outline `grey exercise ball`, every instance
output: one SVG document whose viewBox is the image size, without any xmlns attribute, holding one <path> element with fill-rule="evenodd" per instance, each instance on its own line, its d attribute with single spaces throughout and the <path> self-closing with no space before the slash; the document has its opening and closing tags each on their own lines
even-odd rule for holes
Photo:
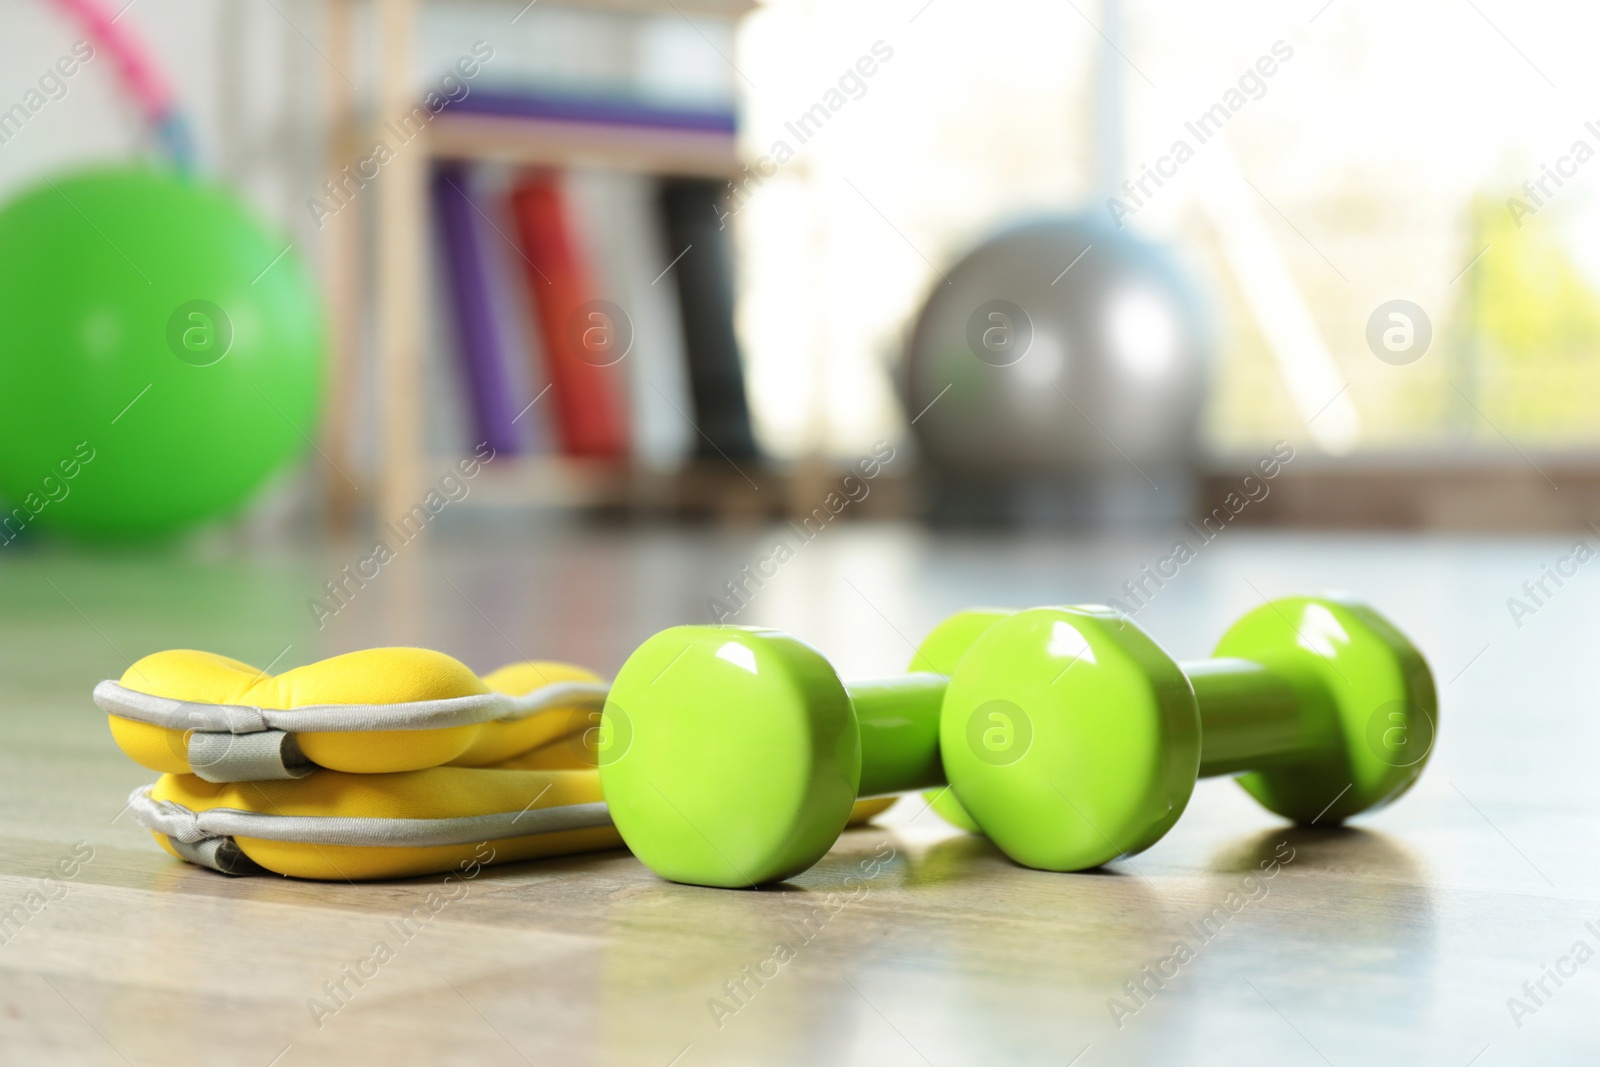
<svg viewBox="0 0 1600 1067">
<path fill-rule="evenodd" d="M 1208 328 L 1202 302 L 1176 265 L 1159 247 L 1090 215 L 1031 220 L 985 240 L 937 281 L 915 325 L 904 365 L 903 390 L 907 415 L 929 465 L 958 479 L 1037 481 L 1055 474 L 1060 485 L 1141 485 L 1186 479 L 1193 466 L 1208 358 Z M 1153 502 L 1150 513 L 1180 513 L 1188 501 Z"/>
</svg>

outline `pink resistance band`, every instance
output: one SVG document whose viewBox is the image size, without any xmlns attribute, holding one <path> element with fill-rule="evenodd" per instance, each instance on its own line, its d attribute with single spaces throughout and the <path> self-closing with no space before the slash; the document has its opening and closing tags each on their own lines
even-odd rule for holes
<svg viewBox="0 0 1600 1067">
<path fill-rule="evenodd" d="M 169 82 L 160 67 L 131 33 L 116 24 L 125 8 L 115 12 L 101 0 L 55 0 L 56 5 L 79 23 L 94 47 L 113 57 L 125 93 L 141 110 L 165 152 L 181 171 L 194 170 L 194 150 L 188 123 L 178 106 Z"/>
</svg>

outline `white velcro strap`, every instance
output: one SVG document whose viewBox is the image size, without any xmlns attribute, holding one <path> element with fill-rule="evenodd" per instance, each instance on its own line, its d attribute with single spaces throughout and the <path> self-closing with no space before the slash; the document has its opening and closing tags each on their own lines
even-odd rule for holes
<svg viewBox="0 0 1600 1067">
<path fill-rule="evenodd" d="M 600 709 L 609 690 L 605 683 L 573 681 L 554 682 L 520 695 L 490 693 L 435 700 L 385 704 L 314 705 L 285 709 L 189 702 L 132 690 L 111 679 L 96 684 L 93 700 L 103 710 L 118 717 L 172 729 L 238 734 L 275 730 L 291 733 L 355 732 L 435 729 L 523 719 L 552 708 Z"/>
</svg>

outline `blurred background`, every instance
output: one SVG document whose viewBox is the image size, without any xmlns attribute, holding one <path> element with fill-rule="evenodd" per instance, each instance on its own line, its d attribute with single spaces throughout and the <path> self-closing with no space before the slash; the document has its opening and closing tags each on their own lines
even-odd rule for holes
<svg viewBox="0 0 1600 1067">
<path fill-rule="evenodd" d="M 0 238 L 15 278 L 0 376 L 12 431 L 0 431 L 0 486 L 15 519 L 0 536 L 13 551 L 36 539 L 138 540 L 202 530 L 365 538 L 442 493 L 452 515 L 647 522 L 886 518 L 961 526 L 1172 524 L 1226 508 L 1228 521 L 1326 527 L 1558 530 L 1580 525 L 1600 442 L 1600 225 L 1589 170 L 1600 136 L 1585 110 L 1584 7 L 1490 3 L 1396 11 L 1364 4 L 1063 4 L 1004 0 L 978 12 L 949 0 L 863 5 L 822 0 L 557 2 L 28 0 L 0 15 Z M 160 200 L 171 183 L 217 190 L 229 220 L 183 229 L 198 211 Z M 44 483 L 83 440 L 98 450 L 59 503 Z M 152 189 L 70 184 L 107 167 L 155 174 Z M 141 257 L 171 256 L 192 273 L 170 293 L 150 277 Z M 128 462 L 98 427 L 153 443 Z"/>
<path fill-rule="evenodd" d="M 280 909 L 324 888 L 244 879 L 225 888 L 159 853 L 124 803 L 150 776 L 110 745 L 91 688 L 159 649 L 201 648 L 275 671 L 386 643 L 438 648 L 483 673 L 519 659 L 564 659 L 609 675 L 655 630 L 691 621 L 774 625 L 814 643 L 847 678 L 901 670 L 939 619 L 973 604 L 1111 603 L 1180 658 L 1207 655 L 1232 620 L 1272 597 L 1333 587 L 1368 600 L 1425 649 L 1448 720 L 1431 770 L 1404 803 L 1297 864 L 1316 897 L 1278 896 L 1207 955 L 1203 979 L 1128 1034 L 1167 1062 L 1253 1042 L 1372 1063 L 1375 1031 L 1413 1062 L 1476 1063 L 1489 1041 L 1545 1042 L 1557 1063 L 1592 1034 L 1592 993 L 1528 1022 L 1501 1009 L 1591 918 L 1594 853 L 1569 844 L 1594 827 L 1592 658 L 1600 616 L 1579 568 L 1600 553 L 1600 120 L 1590 56 L 1600 10 L 1566 0 L 1379 3 L 1372 0 L 881 0 L 8 0 L 0 6 L 0 792 L 9 876 L 47 871 L 71 840 L 103 846 L 76 926 L 41 917 L 0 965 L 2 1040 L 50 1060 L 102 1039 L 133 1062 L 278 1062 L 345 1062 L 401 1039 L 417 1063 L 593 1042 L 597 1062 L 725 1058 L 908 1059 L 892 1017 L 928 1049 L 1047 1049 L 1054 1064 L 1107 1035 L 1105 994 L 1152 958 L 1193 901 L 1230 892 L 1273 821 L 1231 785 L 1197 790 L 1190 816 L 1128 876 L 1077 880 L 1023 907 L 972 875 L 976 845 L 923 850 L 919 800 L 902 807 L 908 893 L 938 892 L 929 926 L 875 920 L 764 1005 L 802 1014 L 744 1017 L 719 1047 L 687 1030 L 703 994 L 747 962 L 779 896 L 708 899 L 539 864 L 484 897 L 486 910 L 385 974 L 373 1021 L 307 1026 L 306 995 L 370 945 L 368 918 L 404 913 L 422 886 L 354 890 L 285 942 Z M 444 1024 L 416 990 L 436 973 L 495 1007 Z M 262 926 L 260 966 L 190 933 Z M 1035 933 L 1053 959 L 1042 971 L 999 956 Z M 601 887 L 593 924 L 559 902 Z M 515 894 L 540 910 L 536 923 L 498 909 Z M 553 973 L 559 1002 L 526 984 Z M 681 930 L 716 935 L 685 952 Z"/>
</svg>

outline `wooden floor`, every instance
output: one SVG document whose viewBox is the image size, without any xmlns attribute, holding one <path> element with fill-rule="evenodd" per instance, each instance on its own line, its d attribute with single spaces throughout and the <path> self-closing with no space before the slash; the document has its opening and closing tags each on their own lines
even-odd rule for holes
<svg viewBox="0 0 1600 1067">
<path fill-rule="evenodd" d="M 1226 781 L 1203 782 L 1177 829 L 1146 853 L 1099 873 L 1063 876 L 1023 870 L 906 801 L 889 816 L 900 825 L 853 831 L 815 868 L 778 890 L 733 892 L 666 885 L 622 852 L 486 870 L 358 988 L 343 976 L 438 884 L 430 879 L 358 886 L 226 877 L 173 862 L 122 811 L 128 790 L 151 777 L 116 752 L 89 690 L 144 653 L 193 646 L 280 668 L 367 645 L 405 643 L 446 649 L 482 671 L 523 656 L 566 657 L 609 672 L 654 629 L 707 615 L 706 600 L 773 545 L 773 534 L 501 533 L 438 529 L 413 542 L 319 632 L 306 601 L 369 545 L 294 550 L 216 543 L 173 555 L 0 551 L 0 910 L 48 897 L 0 948 L 0 1063 L 164 1065 L 441 1064 L 1054 1064 L 1585 1064 L 1599 1059 L 1600 831 L 1600 563 L 1580 571 L 1517 623 L 1506 604 L 1572 541 L 1404 540 L 1225 533 L 1155 596 L 1138 620 L 1180 657 L 1202 656 L 1229 619 L 1268 596 L 1333 586 L 1368 596 L 1428 652 L 1442 693 L 1441 737 L 1428 773 L 1404 801 L 1342 832 L 1292 831 Z M 942 538 L 911 530 L 839 527 L 802 546 L 737 618 L 796 630 L 857 676 L 902 670 L 916 641 L 945 613 L 964 605 L 1104 601 L 1171 541 Z M 1208 941 L 1191 927 L 1232 895 L 1245 901 Z M 1194 954 L 1162 987 L 1146 977 L 1183 940 Z M 833 897 L 870 857 L 885 861 L 852 899 Z M 774 975 L 767 961 L 780 940 L 796 952 Z M 1247 877 L 1272 857 L 1284 861 L 1270 880 Z M 342 1005 L 323 986 L 343 980 L 352 993 Z"/>
</svg>

